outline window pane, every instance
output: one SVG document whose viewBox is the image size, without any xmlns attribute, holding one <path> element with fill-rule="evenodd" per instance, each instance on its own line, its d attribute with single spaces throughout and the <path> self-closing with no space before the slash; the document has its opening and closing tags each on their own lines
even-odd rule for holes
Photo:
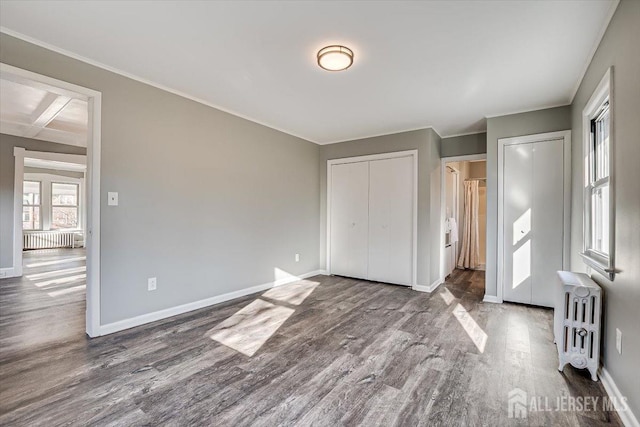
<svg viewBox="0 0 640 427">
<path fill-rule="evenodd" d="M 35 230 L 40 229 L 40 207 L 24 206 L 23 209 L 23 230 Z"/>
<path fill-rule="evenodd" d="M 77 219 L 78 207 L 55 207 L 55 205 L 52 209 L 52 218 L 51 229 L 59 229 L 78 228 L 78 217 Z"/>
<path fill-rule="evenodd" d="M 77 200 L 78 186 L 75 184 L 70 184 L 52 183 L 52 205 L 77 206 Z"/>
<path fill-rule="evenodd" d="M 40 183 L 36 181 L 23 181 L 23 205 L 40 205 Z"/>
<path fill-rule="evenodd" d="M 591 205 L 591 249 L 608 255 L 609 251 L 609 186 L 607 182 L 606 184 L 592 190 Z"/>
<path fill-rule="evenodd" d="M 594 180 L 596 181 L 609 176 L 609 125 L 610 117 L 608 108 L 595 120 L 594 151 Z"/>
</svg>

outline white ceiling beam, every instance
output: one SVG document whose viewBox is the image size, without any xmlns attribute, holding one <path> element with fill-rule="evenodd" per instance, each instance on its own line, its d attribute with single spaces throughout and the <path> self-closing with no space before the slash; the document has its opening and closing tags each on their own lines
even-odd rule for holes
<svg viewBox="0 0 640 427">
<path fill-rule="evenodd" d="M 35 139 L 47 141 L 69 145 L 86 147 L 87 143 L 87 135 L 55 129 L 47 128 L 41 128 L 40 132 L 32 138 Z M 0 133 L 22 137 L 24 137 L 25 133 L 30 129 L 29 125 L 5 120 L 0 120 Z"/>
<path fill-rule="evenodd" d="M 43 99 L 31 115 L 31 123 L 30 127 L 23 136 L 28 138 L 32 138 L 36 136 L 53 120 L 57 117 L 64 108 L 68 105 L 72 98 L 54 93 L 48 93 Z"/>
</svg>

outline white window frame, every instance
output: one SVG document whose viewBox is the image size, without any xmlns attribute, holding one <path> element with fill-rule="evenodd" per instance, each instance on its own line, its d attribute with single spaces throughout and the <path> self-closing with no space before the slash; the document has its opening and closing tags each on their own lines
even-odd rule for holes
<svg viewBox="0 0 640 427">
<path fill-rule="evenodd" d="M 615 118 L 613 96 L 613 67 L 610 67 L 605 74 L 587 103 L 583 111 L 583 152 L 585 156 L 583 186 L 584 190 L 583 199 L 583 250 L 581 255 L 586 265 L 603 275 L 611 281 L 614 280 L 616 271 L 614 262 L 615 258 L 615 214 L 614 179 L 615 175 L 614 166 L 614 151 L 615 131 L 614 122 Z M 591 247 L 592 223 L 592 209 L 591 202 L 592 190 L 602 185 L 608 181 L 609 191 L 609 243 L 608 254 L 596 250 Z M 608 102 L 609 114 L 609 145 L 608 162 L 609 176 L 596 182 L 594 176 L 595 157 L 592 136 L 592 120 L 597 118 L 606 102 Z"/>
<path fill-rule="evenodd" d="M 50 229 L 53 230 L 52 226 L 53 222 L 53 214 L 54 208 L 58 207 L 69 208 L 76 208 L 76 227 L 72 228 L 60 228 L 54 230 L 76 230 L 81 229 L 81 215 L 80 184 L 75 182 L 51 181 L 50 185 L 51 185 L 50 199 L 51 205 L 51 214 Z M 76 188 L 76 205 L 57 205 L 53 203 L 53 188 L 55 184 L 70 185 L 74 185 Z"/>
<path fill-rule="evenodd" d="M 38 207 L 39 209 L 39 228 L 33 228 L 26 230 L 28 231 L 38 231 L 43 230 L 43 190 L 42 181 L 36 180 L 23 180 L 23 192 L 22 215 L 24 215 L 24 207 L 33 207 L 31 208 Z M 24 182 L 34 182 L 38 183 L 39 189 L 39 204 L 35 204 L 27 205 L 24 204 Z M 23 218 L 23 224 L 24 222 L 24 216 Z"/>
</svg>

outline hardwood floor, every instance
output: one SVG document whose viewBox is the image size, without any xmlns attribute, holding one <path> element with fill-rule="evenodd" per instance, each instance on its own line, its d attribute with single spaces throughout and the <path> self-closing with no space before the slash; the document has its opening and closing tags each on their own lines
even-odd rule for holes
<svg viewBox="0 0 640 427">
<path fill-rule="evenodd" d="M 32 281 L 0 281 L 1 352 L 0 357 L 0 425 L 219 425 L 250 426 L 301 425 L 621 425 L 616 413 L 601 411 L 530 411 L 526 419 L 515 420 L 508 417 L 508 393 L 516 387 L 554 407 L 557 398 L 606 395 L 600 383 L 591 381 L 587 373 L 567 367 L 563 375 L 557 371 L 557 357 L 552 340 L 552 311 L 523 305 L 483 303 L 484 273 L 456 271 L 449 281 L 432 294 L 414 292 L 406 288 L 338 277 L 320 276 L 105 337 L 87 340 L 79 321 L 69 322 L 65 332 L 56 327 L 61 310 L 35 317 L 38 301 L 52 302 L 34 292 Z M 26 333 L 35 328 L 50 338 Z"/>
<path fill-rule="evenodd" d="M 5 355 L 31 351 L 35 348 L 67 341 L 74 338 L 83 337 L 85 329 L 86 269 L 85 249 L 46 249 L 23 252 L 23 277 L 0 280 L 0 363 Z"/>
</svg>

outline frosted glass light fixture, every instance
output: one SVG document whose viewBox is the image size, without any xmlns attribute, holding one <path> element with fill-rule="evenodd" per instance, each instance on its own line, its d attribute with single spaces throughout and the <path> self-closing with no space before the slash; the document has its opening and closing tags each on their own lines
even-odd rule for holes
<svg viewBox="0 0 640 427">
<path fill-rule="evenodd" d="M 322 48 L 317 55 L 317 61 L 319 66 L 324 69 L 330 71 L 340 71 L 345 70 L 350 67 L 353 63 L 354 54 L 352 50 L 344 46 L 338 45 L 332 45 Z"/>
</svg>

